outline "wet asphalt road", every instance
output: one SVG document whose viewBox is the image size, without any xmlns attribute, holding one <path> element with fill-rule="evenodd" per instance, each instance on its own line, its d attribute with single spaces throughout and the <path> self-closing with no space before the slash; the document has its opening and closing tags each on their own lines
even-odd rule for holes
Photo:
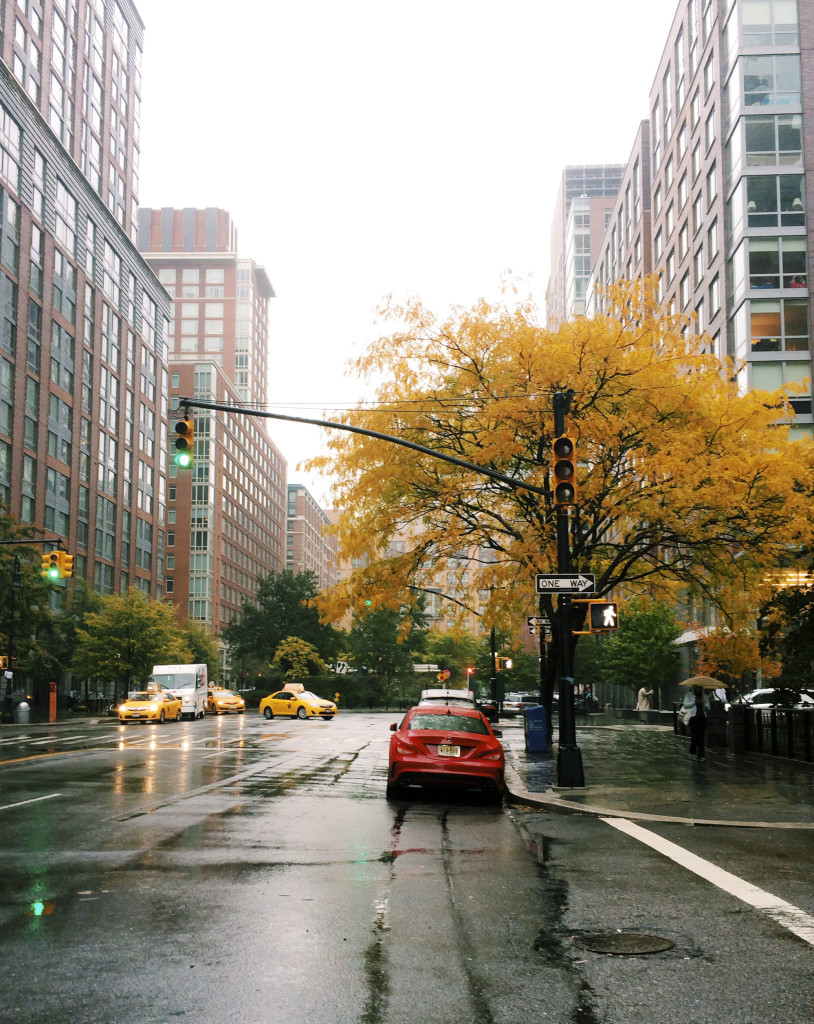
<svg viewBox="0 0 814 1024">
<path fill-rule="evenodd" d="M 474 798 L 441 796 L 389 803 L 384 798 L 389 715 L 341 715 L 332 723 L 266 720 L 252 714 L 177 724 L 120 727 L 109 722 L 0 730 L 0 1023 L 143 1024 L 174 1021 L 399 1024 L 524 1024 L 531 1020 L 585 1024 L 649 1021 L 682 1024 L 805 1024 L 814 1018 L 814 948 L 594 817 L 488 807 Z M 788 831 L 770 840 L 783 851 L 784 896 L 811 914 L 811 836 Z M 647 957 L 606 956 L 579 947 L 580 935 L 615 928 L 663 935 L 676 944 L 671 951 Z M 691 830 L 703 856 L 745 857 L 752 872 L 768 862 L 739 836 Z M 674 842 L 683 842 L 680 826 L 663 826 Z"/>
</svg>

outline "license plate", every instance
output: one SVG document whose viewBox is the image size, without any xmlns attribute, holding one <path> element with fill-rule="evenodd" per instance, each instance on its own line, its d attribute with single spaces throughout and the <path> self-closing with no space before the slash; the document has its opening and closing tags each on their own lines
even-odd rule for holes
<svg viewBox="0 0 814 1024">
<path fill-rule="evenodd" d="M 139 718 L 142 716 L 138 713 L 134 713 L 130 716 L 133 718 Z"/>
<path fill-rule="evenodd" d="M 460 757 L 460 746 L 456 745 L 439 745 L 438 750 L 438 754 L 441 756 Z"/>
</svg>

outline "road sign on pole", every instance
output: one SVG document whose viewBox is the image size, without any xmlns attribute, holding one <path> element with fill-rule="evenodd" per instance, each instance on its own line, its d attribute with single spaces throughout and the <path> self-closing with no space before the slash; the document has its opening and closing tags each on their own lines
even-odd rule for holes
<svg viewBox="0 0 814 1024">
<path fill-rule="evenodd" d="M 535 577 L 536 593 L 579 594 L 595 590 L 595 575 L 591 574 L 537 574 Z"/>
<path fill-rule="evenodd" d="M 528 616 L 527 619 L 527 623 L 529 627 L 543 625 L 550 625 L 549 619 L 545 616 Z"/>
</svg>

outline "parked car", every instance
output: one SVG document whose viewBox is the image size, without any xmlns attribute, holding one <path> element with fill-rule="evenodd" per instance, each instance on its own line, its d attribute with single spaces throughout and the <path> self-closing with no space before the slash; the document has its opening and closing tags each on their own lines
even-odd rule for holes
<svg viewBox="0 0 814 1024">
<path fill-rule="evenodd" d="M 336 714 L 337 708 L 336 703 L 320 698 L 311 692 L 303 690 L 299 692 L 288 689 L 276 692 L 262 699 L 259 706 L 259 711 L 269 720 L 275 717 L 296 717 L 302 720 L 309 718 L 318 718 L 330 721 Z"/>
<path fill-rule="evenodd" d="M 501 731 L 494 730 L 479 709 L 450 705 L 441 707 L 419 706 L 410 709 L 400 723 L 391 724 L 392 737 L 390 742 L 387 793 L 388 799 L 404 796 L 411 787 L 446 786 L 477 790 L 498 802 L 502 799 L 504 788 L 505 755 L 500 741 Z"/>
<path fill-rule="evenodd" d="M 245 699 L 233 691 L 219 687 L 209 687 L 205 707 L 207 712 L 217 714 L 235 712 L 241 714 L 245 712 Z"/>
<path fill-rule="evenodd" d="M 182 700 L 167 691 L 155 689 L 136 692 L 131 695 L 118 706 L 118 717 L 121 724 L 130 721 L 156 721 L 162 723 L 166 720 L 180 721 L 182 714 Z"/>
<path fill-rule="evenodd" d="M 761 688 L 736 697 L 726 705 L 727 709 L 734 705 L 742 705 L 759 710 L 777 708 L 814 709 L 814 691 L 806 689 L 799 691 L 786 688 Z"/>
<path fill-rule="evenodd" d="M 473 708 L 477 706 L 474 692 L 470 690 L 450 688 L 436 688 L 434 689 L 426 689 L 421 692 L 418 706 L 436 706 L 441 705 L 446 706 L 453 705 Z"/>
<path fill-rule="evenodd" d="M 516 717 L 522 714 L 526 708 L 539 706 L 540 702 L 533 693 L 507 693 L 503 701 L 503 713 L 504 717 Z"/>
</svg>

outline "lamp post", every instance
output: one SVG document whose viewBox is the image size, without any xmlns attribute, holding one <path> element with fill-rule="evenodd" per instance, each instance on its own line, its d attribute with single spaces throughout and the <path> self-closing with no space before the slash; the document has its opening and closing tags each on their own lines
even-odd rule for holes
<svg viewBox="0 0 814 1024">
<path fill-rule="evenodd" d="M 3 723 L 13 723 L 13 687 L 14 653 L 15 603 L 15 594 L 17 590 L 22 588 L 22 581 L 19 556 L 15 556 L 10 593 L 10 619 L 8 639 L 8 667 L 5 672 L 6 684 L 2 717 Z"/>
</svg>

